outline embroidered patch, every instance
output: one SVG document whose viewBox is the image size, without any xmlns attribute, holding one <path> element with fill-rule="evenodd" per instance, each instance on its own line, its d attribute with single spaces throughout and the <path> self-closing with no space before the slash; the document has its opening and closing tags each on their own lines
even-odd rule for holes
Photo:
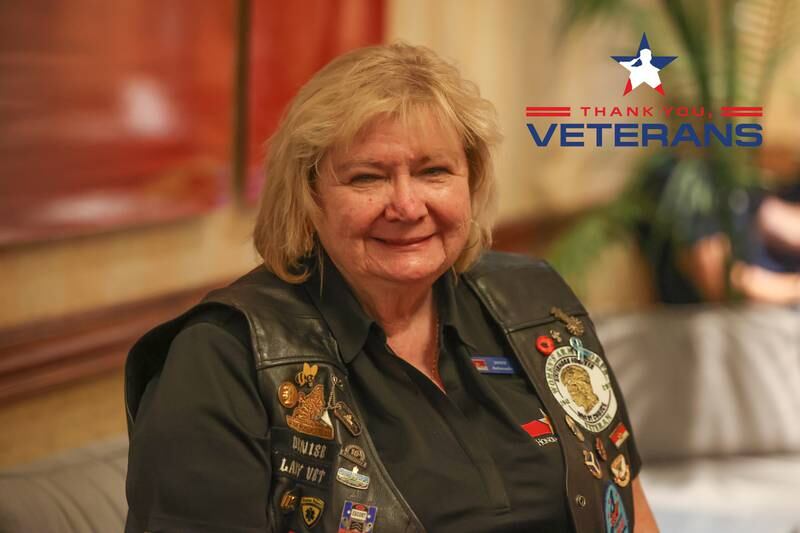
<svg viewBox="0 0 800 533">
<path fill-rule="evenodd" d="M 322 384 L 316 384 L 309 394 L 299 393 L 298 402 L 291 415 L 286 415 L 286 421 L 288 426 L 298 432 L 315 436 L 330 440 L 334 439 L 334 430 L 326 408 L 324 392 L 324 388 Z"/>
<path fill-rule="evenodd" d="M 338 533 L 351 533 L 355 532 L 362 533 L 373 532 L 378 508 L 375 506 L 371 506 L 349 500 L 345 502 L 342 512 L 339 525 Z"/>
<path fill-rule="evenodd" d="M 607 367 L 599 355 L 583 347 L 578 339 L 572 338 L 570 346 L 559 347 L 549 356 L 545 365 L 545 376 L 549 389 L 565 411 L 582 427 L 592 432 L 600 432 L 609 426 L 617 411 L 617 401 L 612 388 Z M 579 341 L 575 344 L 572 340 Z"/>
<path fill-rule="evenodd" d="M 557 439 L 550 421 L 544 412 L 540 410 L 542 417 L 531 421 L 521 426 L 534 440 L 540 447 L 548 444 L 557 443 Z"/>
<path fill-rule="evenodd" d="M 626 511 L 620 494 L 618 490 L 613 484 L 609 483 L 605 492 L 604 511 L 607 533 L 630 533 Z"/>
<path fill-rule="evenodd" d="M 324 466 L 315 464 L 289 454 L 285 454 L 277 450 L 273 450 L 273 467 L 276 474 L 288 477 L 301 483 L 305 483 L 314 486 L 325 486 L 329 480 L 328 469 Z"/>
<path fill-rule="evenodd" d="M 273 450 L 278 450 L 288 454 L 323 462 L 329 462 L 338 454 L 339 448 L 338 444 L 334 441 L 330 441 L 310 436 L 299 434 L 287 428 L 275 427 L 271 429 L 270 436 Z"/>
<path fill-rule="evenodd" d="M 509 358 L 500 356 L 473 356 L 471 359 L 475 367 L 480 373 L 489 374 L 506 374 L 508 375 L 516 373 Z"/>
<path fill-rule="evenodd" d="M 306 496 L 301 498 L 301 502 L 300 504 L 302 516 L 304 523 L 310 528 L 314 527 L 319 521 L 325 506 L 325 502 L 319 498 Z"/>
</svg>

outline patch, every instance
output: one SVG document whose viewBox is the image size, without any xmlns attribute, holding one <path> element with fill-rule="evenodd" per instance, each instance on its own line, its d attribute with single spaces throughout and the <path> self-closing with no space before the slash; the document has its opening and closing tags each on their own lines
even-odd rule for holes
<svg viewBox="0 0 800 533">
<path fill-rule="evenodd" d="M 318 523 L 324 509 L 325 503 L 322 499 L 314 497 L 305 496 L 301 498 L 300 506 L 303 520 L 307 527 L 312 528 Z"/>
<path fill-rule="evenodd" d="M 615 446 L 615 447 L 619 449 L 629 436 L 629 432 L 623 422 L 619 422 L 609 436 L 609 438 Z"/>
<path fill-rule="evenodd" d="M 522 429 L 526 431 L 535 441 L 540 446 L 557 442 L 551 422 L 544 412 L 540 410 L 542 417 L 522 425 Z"/>
<path fill-rule="evenodd" d="M 559 347 L 549 356 L 545 365 L 545 376 L 550 391 L 565 411 L 582 427 L 592 432 L 600 432 L 609 426 L 617 411 L 617 401 L 612 388 L 607 367 L 600 356 L 582 346 L 579 339 L 573 337 L 569 346 Z"/>
<path fill-rule="evenodd" d="M 605 492 L 604 505 L 604 513 L 607 533 L 631 533 L 629 528 L 627 514 L 620 494 L 618 490 L 613 484 L 609 483 Z"/>
<path fill-rule="evenodd" d="M 509 358 L 500 356 L 472 356 L 472 363 L 479 372 L 485 374 L 504 374 L 511 375 L 516 373 Z"/>
<path fill-rule="evenodd" d="M 324 394 L 324 388 L 322 384 L 316 384 L 309 394 L 299 393 L 298 402 L 291 415 L 286 415 L 286 421 L 288 426 L 298 432 L 315 436 L 329 440 L 334 439 L 334 430 L 327 412 Z"/>
<path fill-rule="evenodd" d="M 361 426 L 350 407 L 344 401 L 338 401 L 333 407 L 333 412 L 335 416 L 346 428 L 355 438 L 360 435 L 362 431 Z"/>
<path fill-rule="evenodd" d="M 558 307 L 551 307 L 550 313 L 553 316 L 564 324 L 569 333 L 576 336 L 580 336 L 584 334 L 585 330 L 584 326 L 581 320 L 576 317 L 569 315 Z"/>
<path fill-rule="evenodd" d="M 312 463 L 290 454 L 285 454 L 277 450 L 273 450 L 273 469 L 275 474 L 286 476 L 298 482 L 320 487 L 327 485 L 329 481 L 328 470 L 325 466 Z"/>
<path fill-rule="evenodd" d="M 270 437 L 272 442 L 273 449 L 304 458 L 312 459 L 316 461 L 330 462 L 338 453 L 339 447 L 336 442 L 329 441 L 310 436 L 300 435 L 289 429 L 285 428 L 276 427 L 272 428 Z"/>
<path fill-rule="evenodd" d="M 351 462 L 363 468 L 367 467 L 366 455 L 363 449 L 357 445 L 353 444 L 347 444 L 344 448 L 340 453 L 341 456 Z"/>
<path fill-rule="evenodd" d="M 365 533 L 373 531 L 374 526 L 378 509 L 376 506 L 372 506 L 348 500 L 344 504 L 337 533 Z"/>
<path fill-rule="evenodd" d="M 552 337 L 542 335 L 536 338 L 536 347 L 539 352 L 544 356 L 549 356 L 555 349 L 555 342 Z"/>
<path fill-rule="evenodd" d="M 610 463 L 610 468 L 615 483 L 621 487 L 626 487 L 630 481 L 630 467 L 624 455 L 620 454 Z"/>
<path fill-rule="evenodd" d="M 595 478 L 600 479 L 602 478 L 602 471 L 597 461 L 593 452 L 588 450 L 582 450 L 584 458 L 584 463 L 589 471 Z"/>
<path fill-rule="evenodd" d="M 352 470 L 342 467 L 338 469 L 336 477 L 339 482 L 354 489 L 363 490 L 367 489 L 369 487 L 370 479 L 368 476 L 359 472 L 359 469 L 356 465 Z"/>
</svg>

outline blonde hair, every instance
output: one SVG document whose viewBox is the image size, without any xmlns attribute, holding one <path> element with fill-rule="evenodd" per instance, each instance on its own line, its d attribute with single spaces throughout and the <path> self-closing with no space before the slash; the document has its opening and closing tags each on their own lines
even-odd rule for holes
<svg viewBox="0 0 800 533">
<path fill-rule="evenodd" d="M 494 196 L 494 174 L 491 150 L 500 140 L 494 106 L 482 98 L 476 85 L 462 78 L 458 70 L 426 47 L 397 43 L 388 45 L 361 48 L 339 56 L 319 71 L 301 88 L 288 107 L 276 131 L 269 141 L 266 165 L 266 181 L 262 191 L 254 232 L 254 244 L 266 268 L 288 283 L 301 283 L 310 273 L 301 264 L 304 258 L 318 251 L 319 244 L 313 222 L 321 212 L 315 197 L 314 182 L 320 173 L 320 162 L 333 149 L 351 144 L 363 128 L 378 117 L 391 116 L 405 120 L 424 111 L 455 128 L 463 144 L 468 165 L 472 212 L 473 216 L 467 244 L 455 262 L 454 269 L 458 272 L 466 271 L 491 243 L 491 208 Z"/>
</svg>

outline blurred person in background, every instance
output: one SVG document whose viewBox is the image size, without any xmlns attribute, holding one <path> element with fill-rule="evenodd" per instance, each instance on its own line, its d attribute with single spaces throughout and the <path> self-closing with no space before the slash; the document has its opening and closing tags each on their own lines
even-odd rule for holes
<svg viewBox="0 0 800 533">
<path fill-rule="evenodd" d="M 491 241 L 489 211 L 494 183 L 491 150 L 499 139 L 492 105 L 451 65 L 426 48 L 399 44 L 355 50 L 329 63 L 299 91 L 270 142 L 267 177 L 253 239 L 264 263 L 231 285 L 210 293 L 200 305 L 149 332 L 132 348 L 125 370 L 130 446 L 127 532 L 190 531 L 218 532 L 355 531 L 509 532 L 513 531 L 648 532 L 658 531 L 638 478 L 641 465 L 623 398 L 585 310 L 559 276 L 543 261 L 486 251 Z"/>
</svg>

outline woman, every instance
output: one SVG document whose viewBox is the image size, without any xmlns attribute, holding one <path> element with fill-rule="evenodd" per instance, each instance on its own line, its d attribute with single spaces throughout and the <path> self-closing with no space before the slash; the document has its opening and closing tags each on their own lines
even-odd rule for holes
<svg viewBox="0 0 800 533">
<path fill-rule="evenodd" d="M 490 241 L 487 211 L 493 184 L 490 150 L 498 138 L 491 105 L 452 67 L 426 48 L 397 44 L 356 50 L 331 62 L 299 91 L 270 144 L 266 183 L 255 230 L 255 243 L 265 263 L 225 289 L 212 292 L 200 305 L 145 335 L 132 350 L 127 363 L 126 388 L 131 445 L 127 491 L 130 507 L 127 531 L 212 531 L 216 532 L 351 531 L 634 531 L 656 530 L 636 477 L 640 465 L 623 402 L 583 308 L 556 274 L 544 264 L 518 256 L 484 252 Z"/>
</svg>

